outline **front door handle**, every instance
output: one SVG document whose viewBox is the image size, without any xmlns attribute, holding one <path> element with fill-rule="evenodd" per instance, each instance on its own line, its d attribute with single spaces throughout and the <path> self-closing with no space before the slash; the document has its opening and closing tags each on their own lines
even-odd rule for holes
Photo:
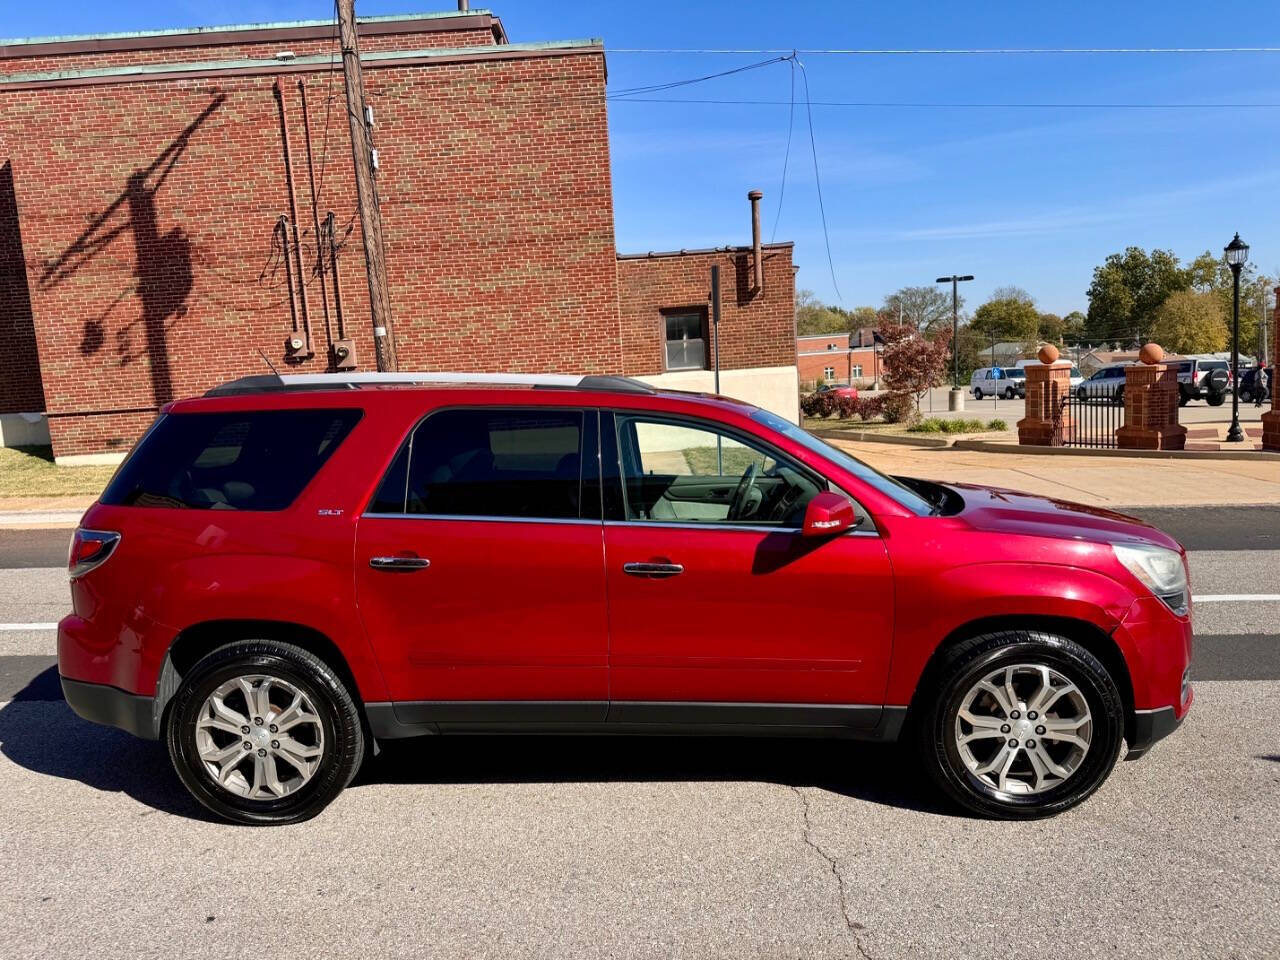
<svg viewBox="0 0 1280 960">
<path fill-rule="evenodd" d="M 370 558 L 369 563 L 370 567 L 376 570 L 396 571 L 403 572 L 425 569 L 430 566 L 430 560 L 426 558 L 407 556 L 376 556 Z"/>
<path fill-rule="evenodd" d="M 677 563 L 661 562 L 631 562 L 623 564 L 623 572 L 629 575 L 653 578 L 665 578 L 680 575 L 685 571 L 683 565 Z"/>
</svg>

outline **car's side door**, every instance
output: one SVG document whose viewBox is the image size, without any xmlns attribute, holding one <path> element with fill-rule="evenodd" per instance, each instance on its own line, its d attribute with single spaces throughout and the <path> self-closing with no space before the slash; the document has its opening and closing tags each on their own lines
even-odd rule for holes
<svg viewBox="0 0 1280 960">
<path fill-rule="evenodd" d="M 597 410 L 516 406 L 445 408 L 425 416 L 405 442 L 371 504 L 357 524 L 355 558 L 359 610 L 384 671 L 400 720 L 441 724 L 534 721 L 603 721 L 608 697 L 608 643 L 598 479 Z"/>
<path fill-rule="evenodd" d="M 691 710 L 705 722 L 804 723 L 806 717 L 839 715 L 841 725 L 873 724 L 879 719 L 891 649 L 894 587 L 885 545 L 864 511 L 858 528 L 827 539 L 800 535 L 807 500 L 829 486 L 824 479 L 755 436 L 703 420 L 621 411 L 601 418 L 601 453 L 606 512 L 605 547 L 611 639 L 611 722 L 666 722 Z"/>
</svg>

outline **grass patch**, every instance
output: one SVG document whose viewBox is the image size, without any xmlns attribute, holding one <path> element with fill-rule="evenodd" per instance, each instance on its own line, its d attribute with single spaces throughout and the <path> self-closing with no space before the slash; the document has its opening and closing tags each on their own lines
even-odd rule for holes
<svg viewBox="0 0 1280 960">
<path fill-rule="evenodd" d="M 978 419 L 966 419 L 962 418 L 948 419 L 934 417 L 926 419 L 908 428 L 908 432 L 917 433 L 938 433 L 949 434 L 978 433 L 990 431 L 1003 431 L 1007 429 L 1006 421 L 995 419 L 985 422 Z"/>
<path fill-rule="evenodd" d="M 59 466 L 54 463 L 51 446 L 32 447 L 0 448 L 0 497 L 22 497 L 96 495 L 100 493 L 116 469 L 114 465 L 74 466 Z"/>
</svg>

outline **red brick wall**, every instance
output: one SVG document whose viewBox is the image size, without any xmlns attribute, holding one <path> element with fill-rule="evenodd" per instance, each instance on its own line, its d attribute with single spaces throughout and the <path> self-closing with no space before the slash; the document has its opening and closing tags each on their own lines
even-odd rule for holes
<svg viewBox="0 0 1280 960">
<path fill-rule="evenodd" d="M 258 349 L 283 370 L 290 323 L 283 268 L 271 243 L 275 220 L 288 210 L 278 111 L 270 76 L 226 76 L 43 90 L 0 90 L 0 165 L 11 163 L 22 243 L 5 245 L 0 204 L 0 277 L 12 275 L 24 256 L 55 452 L 62 456 L 125 447 L 135 439 L 157 405 L 235 376 L 266 371 Z M 591 52 L 519 59 L 366 69 L 366 87 L 377 112 L 384 222 L 393 312 L 402 368 L 617 371 L 618 305 L 602 54 Z M 355 208 L 341 81 L 326 71 L 284 76 L 304 248 L 313 243 L 298 78 L 306 78 L 322 211 L 332 209 L 346 241 L 339 259 L 348 336 L 355 338 L 361 369 L 373 368 L 364 262 Z M 328 351 L 317 282 L 308 288 L 317 357 L 293 369 L 321 372 Z M 15 405 L 12 379 L 0 381 L 0 410 Z M 16 405 L 27 406 L 37 387 L 20 377 L 28 396 Z M 326 127 L 325 91 L 335 95 Z"/>
<path fill-rule="evenodd" d="M 623 363 L 625 375 L 643 376 L 661 373 L 665 370 L 663 310 L 690 306 L 709 309 L 711 264 L 720 264 L 721 287 L 720 368 L 731 369 L 795 365 L 794 276 L 791 245 L 772 245 L 765 248 L 765 290 L 761 293 L 752 293 L 751 252 L 738 250 L 640 258 L 621 257 L 617 265 Z"/>
<path fill-rule="evenodd" d="M 846 348 L 820 353 L 797 353 L 798 379 L 803 383 L 820 379 L 824 376 L 824 367 L 835 367 L 835 379 L 845 382 L 852 378 L 871 379 L 874 374 L 873 366 L 874 360 L 871 348 L 850 350 Z M 820 349 L 825 341 L 812 340 L 807 342 L 798 340 L 798 349 L 811 351 Z M 863 371 L 856 377 L 852 377 L 852 368 L 856 365 L 861 365 Z"/>
</svg>

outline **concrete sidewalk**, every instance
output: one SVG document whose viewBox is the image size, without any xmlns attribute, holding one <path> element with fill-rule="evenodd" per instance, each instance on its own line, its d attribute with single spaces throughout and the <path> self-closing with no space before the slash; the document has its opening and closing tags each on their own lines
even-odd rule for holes
<svg viewBox="0 0 1280 960">
<path fill-rule="evenodd" d="M 1181 460 L 1000 453 L 847 441 L 828 438 L 829 442 L 884 473 L 916 476 L 943 482 L 968 482 L 1025 491 L 1093 505 L 1114 506 L 1173 506 L 1280 503 L 1280 462 L 1271 458 L 1257 461 Z"/>
</svg>

